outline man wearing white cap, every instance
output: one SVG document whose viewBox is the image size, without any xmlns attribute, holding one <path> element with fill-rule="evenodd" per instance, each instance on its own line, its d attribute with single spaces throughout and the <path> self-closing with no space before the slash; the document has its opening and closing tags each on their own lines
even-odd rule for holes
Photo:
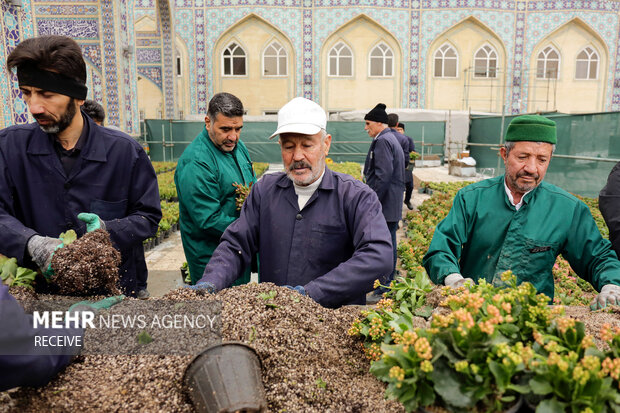
<svg viewBox="0 0 620 413">
<path fill-rule="evenodd" d="M 381 205 L 375 193 L 367 186 L 348 175 L 331 171 L 324 165 L 331 143 L 331 135 L 326 133 L 326 114 L 319 105 L 305 98 L 296 97 L 278 111 L 278 129 L 270 138 L 278 135 L 285 172 L 267 175 L 254 185 L 242 209 L 240 217 L 227 228 L 200 281 L 193 288 L 214 292 L 230 286 L 250 263 L 252 255 L 258 252 L 260 264 L 260 281 L 290 287 L 327 307 L 337 307 L 348 304 L 365 304 L 365 294 L 372 290 L 374 280 L 389 274 L 392 269 L 392 250 L 389 231 L 382 215 Z"/>
</svg>

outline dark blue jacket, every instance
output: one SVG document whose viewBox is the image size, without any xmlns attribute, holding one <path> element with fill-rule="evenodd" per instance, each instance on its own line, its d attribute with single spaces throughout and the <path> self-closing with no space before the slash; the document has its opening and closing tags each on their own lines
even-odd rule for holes
<svg viewBox="0 0 620 413">
<path fill-rule="evenodd" d="M 391 128 L 391 131 L 397 139 L 399 143 L 403 150 L 405 157 L 405 163 L 404 163 L 406 170 L 410 163 L 409 153 L 415 151 L 415 145 L 412 138 L 403 134 L 402 134 L 395 129 Z M 405 171 L 404 178 L 406 184 L 413 182 L 413 177 L 411 171 Z"/>
<path fill-rule="evenodd" d="M 304 286 L 308 295 L 323 306 L 334 307 L 349 304 L 365 304 L 365 294 L 373 289 L 373 281 L 392 272 L 392 250 L 390 234 L 381 213 L 381 206 L 375 193 L 362 183 L 345 174 L 337 173 L 326 168 L 321 184 L 300 212 L 292 181 L 283 173 L 266 175 L 254 185 L 242 209 L 240 217 L 227 228 L 206 269 L 201 281 L 211 282 L 219 289 L 229 287 L 250 263 L 252 255 L 258 252 L 260 265 L 260 282 L 274 282 L 278 285 Z"/>
<path fill-rule="evenodd" d="M 10 295 L 6 286 L 0 284 L 0 391 L 21 386 L 41 386 L 45 384 L 69 363 L 73 355 L 79 352 L 79 348 L 65 347 L 35 346 L 35 336 L 64 336 L 83 337 L 83 328 L 66 328 L 58 329 L 37 327 L 37 329 L 33 328 L 33 320 L 31 315 L 27 315 L 17 301 Z"/>
<path fill-rule="evenodd" d="M 73 228 L 80 237 L 86 230 L 85 224 L 76 218 L 81 211 L 95 213 L 104 221 L 114 245 L 122 253 L 122 263 L 119 269 L 121 286 L 125 294 L 135 296 L 136 284 L 136 255 L 134 249 L 143 248 L 142 242 L 155 234 L 161 217 L 161 210 L 156 175 L 148 157 L 140 145 L 133 139 L 122 132 L 98 126 L 85 116 L 89 129 L 88 137 L 70 174 L 66 176 L 58 156 L 53 147 L 53 137 L 42 131 L 37 123 L 13 126 L 0 131 L 0 253 L 10 257 L 16 257 L 21 265 L 32 265 L 26 247 L 28 239 L 35 234 L 57 238 L 61 233 Z"/>
<path fill-rule="evenodd" d="M 402 213 L 403 193 L 405 188 L 404 177 L 405 168 L 404 163 L 404 153 L 397 139 L 387 126 L 371 143 L 364 167 L 364 175 L 367 183 L 377 194 L 382 206 L 383 214 L 387 222 L 398 222 L 402 217 Z"/>
</svg>

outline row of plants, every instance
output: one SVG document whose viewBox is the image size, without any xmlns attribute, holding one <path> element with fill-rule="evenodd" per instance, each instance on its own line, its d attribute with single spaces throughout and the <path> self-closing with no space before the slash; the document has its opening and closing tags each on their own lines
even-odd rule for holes
<svg viewBox="0 0 620 413">
<path fill-rule="evenodd" d="M 158 174 L 171 171 L 172 171 L 176 168 L 177 162 L 173 162 L 151 161 L 152 165 L 157 175 Z"/>
<path fill-rule="evenodd" d="M 160 221 L 156 235 L 143 241 L 144 246 L 147 250 L 159 244 L 163 239 L 168 237 L 174 231 L 178 230 L 179 212 L 179 202 L 160 201 L 162 213 L 162 218 Z"/>
<path fill-rule="evenodd" d="M 336 163 L 330 158 L 326 158 L 327 167 L 333 171 L 348 174 L 361 181 L 362 179 L 362 169 L 360 164 L 355 162 L 342 162 Z"/>
<path fill-rule="evenodd" d="M 261 162 L 253 162 L 253 167 L 256 178 L 260 178 L 265 172 L 268 168 L 269 167 L 269 163 Z"/>
<path fill-rule="evenodd" d="M 372 360 L 371 372 L 381 380 L 388 383 L 386 395 L 401 402 L 408 412 L 431 406 L 455 411 L 494 412 L 517 407 L 523 398 L 537 413 L 556 412 L 620 412 L 620 328 L 603 325 L 600 334 L 604 350 L 598 349 L 592 336 L 586 334 L 584 324 L 566 316 L 562 306 L 548 307 L 548 297 L 538 293 L 530 283 L 517 284 L 516 276 L 509 272 L 502 275 L 503 286 L 494 286 L 483 281 L 455 289 L 445 287 L 440 290 L 441 301 L 431 320 L 420 327 L 419 317 L 429 318 L 426 300 L 432 286 L 424 272 L 417 272 L 414 278 L 400 278 L 389 286 L 384 299 L 378 303 L 376 309 L 362 312 L 363 318 L 355 321 L 348 333 L 362 340 L 367 356 Z"/>
<path fill-rule="evenodd" d="M 178 200 L 176 186 L 174 182 L 174 175 L 175 171 L 171 171 L 158 174 L 157 176 L 160 198 L 162 200 L 171 200 L 175 201 Z"/>
</svg>

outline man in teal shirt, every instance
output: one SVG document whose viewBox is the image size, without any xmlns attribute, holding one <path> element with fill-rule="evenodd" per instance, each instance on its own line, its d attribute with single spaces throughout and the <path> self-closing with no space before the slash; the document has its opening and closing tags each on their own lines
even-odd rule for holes
<svg viewBox="0 0 620 413">
<path fill-rule="evenodd" d="M 468 186 L 458 191 L 448 216 L 438 224 L 428 251 L 423 260 L 423 264 L 433 282 L 454 287 L 462 285 L 469 279 L 475 282 L 483 278 L 490 283 L 497 283 L 501 274 L 511 269 L 520 282 L 529 281 L 541 292 L 553 299 L 554 287 L 552 268 L 558 255 L 562 254 L 579 276 L 591 283 L 600 293 L 592 306 L 593 310 L 620 302 L 620 263 L 608 240 L 603 239 L 587 206 L 568 192 L 543 181 L 557 140 L 555 122 L 541 116 L 525 115 L 514 118 L 506 132 L 506 145 L 499 150 L 505 164 L 505 175 L 489 179 Z"/>
<path fill-rule="evenodd" d="M 240 133 L 243 126 L 243 105 L 237 97 L 228 93 L 218 93 L 211 99 L 205 119 L 205 128 L 184 151 L 178 162 L 174 178 L 179 198 L 181 239 L 193 284 L 202 277 L 204 270 L 227 227 L 240 216 L 236 204 L 235 183 L 247 186 L 256 182 L 248 150 L 240 138 Z M 246 283 L 250 280 L 249 269 L 235 284 Z"/>
</svg>

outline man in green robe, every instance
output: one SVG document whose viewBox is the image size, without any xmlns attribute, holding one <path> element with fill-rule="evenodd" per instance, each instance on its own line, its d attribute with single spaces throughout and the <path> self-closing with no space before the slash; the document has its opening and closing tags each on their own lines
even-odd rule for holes
<svg viewBox="0 0 620 413">
<path fill-rule="evenodd" d="M 455 197 L 451 211 L 437 226 L 429 249 L 422 262 L 433 282 L 458 288 L 468 279 L 475 281 L 483 279 L 490 283 L 500 283 L 500 274 L 511 269 L 520 282 L 530 281 L 537 290 L 553 299 L 554 293 L 553 264 L 560 253 L 566 258 L 575 272 L 594 286 L 600 293 L 593 304 L 593 309 L 620 302 L 620 263 L 608 240 L 603 239 L 587 206 L 571 194 L 543 180 L 557 142 L 555 122 L 541 116 L 526 115 L 513 118 L 506 133 L 506 145 L 499 150 L 505 164 L 505 174 L 470 185 L 460 190 Z"/>
<path fill-rule="evenodd" d="M 174 178 L 179 198 L 181 239 L 193 284 L 202 277 L 204 270 L 227 227 L 238 218 L 240 213 L 236 205 L 236 184 L 248 186 L 256 181 L 248 150 L 240 138 L 240 133 L 243 126 L 243 105 L 237 97 L 228 93 L 218 93 L 211 99 L 205 119 L 205 128 L 184 151 L 178 162 Z M 250 282 L 250 269 L 236 281 L 235 285 Z"/>
</svg>

